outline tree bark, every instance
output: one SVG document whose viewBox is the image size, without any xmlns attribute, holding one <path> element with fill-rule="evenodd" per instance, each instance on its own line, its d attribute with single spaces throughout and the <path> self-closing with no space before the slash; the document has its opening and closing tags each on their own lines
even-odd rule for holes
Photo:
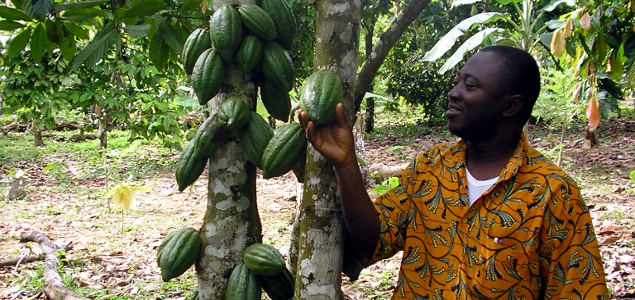
<svg viewBox="0 0 635 300">
<path fill-rule="evenodd" d="M 62 279 L 58 273 L 59 262 L 55 255 L 60 249 L 52 243 L 48 237 L 44 233 L 36 231 L 22 234 L 20 242 L 37 242 L 43 250 L 45 258 L 44 273 L 43 275 L 44 279 L 44 292 L 50 299 L 57 300 L 87 300 L 90 298 L 85 298 L 78 295 L 73 292 L 64 285 Z"/>
<path fill-rule="evenodd" d="M 344 227 L 339 200 L 337 196 L 337 184 L 332 167 L 322 156 L 309 145 L 307 155 L 307 162 L 305 176 L 304 191 L 299 211 L 300 227 L 297 268 L 295 279 L 295 299 L 343 299 L 341 288 L 341 275 L 343 259 Z M 316 30 L 315 69 L 328 69 L 339 75 L 344 87 L 344 105 L 346 113 L 349 117 L 353 117 L 353 93 L 356 82 L 357 58 L 359 42 L 359 25 L 361 18 L 362 6 L 361 1 L 335 0 L 321 0 L 316 2 Z"/>
<path fill-rule="evenodd" d="M 357 78 L 357 85 L 355 91 L 355 111 L 359 111 L 359 108 L 365 94 L 369 89 L 378 70 L 388 54 L 390 50 L 409 26 L 421 12 L 430 2 L 430 0 L 413 0 L 404 7 L 388 29 L 381 35 L 378 42 L 373 48 L 370 58 L 366 60 Z"/>
<path fill-rule="evenodd" d="M 34 118 L 32 121 L 32 131 L 34 135 L 34 145 L 35 147 L 39 147 L 44 146 L 41 130 L 38 128 L 38 124 L 36 120 Z"/>
<path fill-rule="evenodd" d="M 246 247 L 261 240 L 261 225 L 256 203 L 256 168 L 245 160 L 242 148 L 234 133 L 208 161 L 208 173 L 209 177 L 208 186 L 207 209 L 200 232 L 202 241 L 200 257 L 196 264 L 198 283 L 199 299 L 224 299 L 227 282 L 232 271 L 237 264 L 242 262 L 242 255 Z M 256 104 L 256 87 L 251 80 L 251 76 L 240 71 L 236 65 L 231 63 L 227 65 L 225 82 L 221 93 L 211 100 L 211 114 L 216 114 L 217 103 L 230 96 L 237 96 L 243 99 L 249 106 L 251 110 L 255 110 Z M 228 2 L 215 1 L 215 9 Z"/>
<path fill-rule="evenodd" d="M 366 108 L 364 121 L 364 132 L 371 133 L 374 129 L 374 115 L 375 103 L 374 98 L 370 97 L 366 99 Z M 370 60 L 373 47 L 372 40 L 374 35 L 374 31 L 376 19 L 367 27 L 367 32 L 364 38 L 365 44 L 365 57 L 366 61 Z M 368 88 L 367 92 L 372 92 L 374 84 L 374 80 L 371 80 L 371 84 Z"/>
<path fill-rule="evenodd" d="M 99 149 L 107 149 L 107 135 L 108 131 L 107 128 L 107 124 L 104 124 L 107 122 L 105 116 L 102 116 L 99 120 L 98 136 L 99 142 Z"/>
</svg>

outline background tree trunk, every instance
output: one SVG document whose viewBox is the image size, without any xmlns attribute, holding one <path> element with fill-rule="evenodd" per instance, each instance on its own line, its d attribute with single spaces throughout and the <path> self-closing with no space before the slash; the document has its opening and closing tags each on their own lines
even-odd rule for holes
<svg viewBox="0 0 635 300">
<path fill-rule="evenodd" d="M 366 108 L 364 122 L 364 132 L 371 133 L 374 129 L 374 117 L 375 103 L 374 98 L 370 97 L 371 98 L 366 98 Z M 368 27 L 366 33 L 364 37 L 365 45 L 365 54 L 366 60 L 369 60 L 372 52 L 373 47 L 372 40 L 374 33 L 374 21 Z M 372 92 L 374 84 L 371 83 L 369 89 L 368 87 L 368 92 Z"/>
<path fill-rule="evenodd" d="M 108 132 L 105 117 L 102 116 L 99 120 L 98 137 L 99 141 L 99 145 L 98 149 L 107 149 L 107 134 Z"/>
<path fill-rule="evenodd" d="M 242 262 L 242 255 L 246 247 L 261 240 L 261 225 L 256 204 L 256 168 L 245 160 L 242 148 L 234 135 L 228 139 L 214 155 L 208 161 L 208 173 L 209 177 L 208 186 L 207 208 L 200 234 L 202 241 L 200 258 L 196 265 L 198 281 L 199 299 L 224 299 L 227 282 L 231 272 L 238 263 Z M 255 110 L 256 100 L 256 87 L 251 81 L 250 75 L 244 73 L 231 63 L 227 64 L 226 77 L 221 93 L 211 100 L 211 114 L 216 114 L 216 104 L 230 96 L 239 96 L 248 104 L 251 110 Z M 226 3 L 222 1 L 215 1 L 214 5 L 215 9 Z"/>
<path fill-rule="evenodd" d="M 332 167 L 319 153 L 309 146 L 307 156 L 304 191 L 299 211 L 300 228 L 298 254 L 294 299 L 343 299 L 341 288 L 341 275 L 343 259 L 344 229 L 339 200 L 337 196 L 337 185 Z M 332 70 L 341 78 L 344 88 L 344 104 L 346 113 L 349 118 L 353 116 L 353 93 L 356 81 L 357 58 L 359 39 L 359 26 L 362 10 L 361 1 L 335 0 L 318 0 L 316 8 L 316 18 L 317 30 L 315 55 L 316 59 L 315 68 Z"/>
<path fill-rule="evenodd" d="M 32 121 L 32 130 L 34 137 L 34 145 L 35 147 L 39 147 L 44 146 L 41 130 L 38 128 L 38 124 L 36 120 L 34 118 Z"/>
</svg>

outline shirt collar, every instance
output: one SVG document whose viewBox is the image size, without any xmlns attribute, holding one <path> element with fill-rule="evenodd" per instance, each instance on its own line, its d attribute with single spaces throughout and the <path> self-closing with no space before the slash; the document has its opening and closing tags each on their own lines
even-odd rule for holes
<svg viewBox="0 0 635 300">
<path fill-rule="evenodd" d="M 528 152 L 528 146 L 524 132 L 522 132 L 515 151 L 513 155 L 508 162 L 499 175 L 499 181 L 503 181 L 509 179 L 517 174 L 520 167 L 523 163 L 523 159 Z M 466 161 L 466 153 L 467 145 L 465 139 L 460 139 L 455 145 L 453 151 L 453 155 L 461 157 L 460 161 L 463 167 L 466 167 L 465 163 Z"/>
</svg>

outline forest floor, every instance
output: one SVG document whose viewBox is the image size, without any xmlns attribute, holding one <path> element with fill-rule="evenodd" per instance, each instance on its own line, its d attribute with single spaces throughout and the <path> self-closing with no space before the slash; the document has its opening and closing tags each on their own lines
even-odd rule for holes
<svg viewBox="0 0 635 300">
<path fill-rule="evenodd" d="M 193 268 L 169 283 L 162 283 L 156 263 L 156 250 L 166 233 L 182 227 L 200 228 L 206 205 L 207 176 L 205 172 L 192 188 L 181 193 L 177 191 L 173 171 L 179 152 L 162 148 L 155 142 L 127 142 L 125 132 L 111 133 L 106 159 L 100 154 L 95 140 L 76 143 L 64 141 L 74 132 L 49 132 L 51 136 L 45 139 L 46 147 L 32 149 L 32 134 L 14 133 L 0 137 L 0 261 L 40 253 L 40 247 L 33 243 L 21 244 L 18 239 L 22 233 L 37 230 L 43 232 L 57 245 L 72 243 L 72 249 L 67 251 L 59 270 L 67 286 L 76 292 L 92 299 L 188 299 L 197 284 Z M 561 166 L 579 183 L 584 198 L 590 208 L 601 249 L 606 274 L 614 299 L 635 298 L 635 184 L 628 174 L 635 169 L 635 120 L 603 120 L 598 130 L 600 145 L 591 149 L 584 149 L 584 132 L 580 130 L 566 131 L 564 143 L 559 142 L 560 133 L 543 126 L 531 126 L 529 142 L 555 161 L 561 148 Z M 424 130 L 420 125 L 391 122 L 377 125 L 377 132 L 365 137 L 366 159 L 371 172 L 408 163 L 415 153 L 440 142 L 456 140 L 441 126 Z M 287 256 L 296 196 L 295 176 L 291 173 L 278 178 L 264 181 L 259 173 L 257 180 L 257 199 L 263 226 L 263 241 L 274 246 Z M 396 257 L 366 268 L 353 284 L 344 278 L 342 287 L 347 299 L 389 299 L 396 281 L 400 258 Z M 0 268 L 0 299 L 44 299 L 41 261 Z M 106 199 L 106 165 L 110 177 L 125 181 L 133 186 L 150 188 L 149 192 L 136 192 L 135 207 L 123 214 Z M 7 191 L 7 176 L 18 168 L 24 171 L 26 197 L 10 201 L 2 197 Z M 109 180 L 109 188 L 119 181 Z"/>
</svg>

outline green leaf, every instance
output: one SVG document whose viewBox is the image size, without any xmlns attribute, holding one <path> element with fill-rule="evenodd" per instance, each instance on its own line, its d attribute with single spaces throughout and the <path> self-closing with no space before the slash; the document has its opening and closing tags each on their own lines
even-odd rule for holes
<svg viewBox="0 0 635 300">
<path fill-rule="evenodd" d="M 7 54 L 9 58 L 14 58 L 18 57 L 20 53 L 24 50 L 31 36 L 31 28 L 27 28 L 22 31 L 15 36 L 9 43 L 7 47 Z"/>
<path fill-rule="evenodd" d="M 33 31 L 30 43 L 31 54 L 35 62 L 40 62 L 44 54 L 45 50 L 45 40 L 47 39 L 44 30 L 43 26 L 40 22 Z"/>
<path fill-rule="evenodd" d="M 378 195 L 382 195 L 389 191 L 392 188 L 388 185 L 377 185 L 373 190 L 373 192 L 377 193 Z"/>
<path fill-rule="evenodd" d="M 635 63 L 633 63 L 630 68 L 629 73 L 628 71 L 627 81 L 629 85 L 632 90 L 635 90 Z"/>
<path fill-rule="evenodd" d="M 423 58 L 423 61 L 434 61 L 438 59 L 453 47 L 458 38 L 470 29 L 472 25 L 485 23 L 504 16 L 503 14 L 494 12 L 488 12 L 476 15 L 462 21 L 458 25 L 453 28 L 436 43 L 431 50 L 427 52 Z"/>
<path fill-rule="evenodd" d="M 4 18 L 4 19 L 13 21 L 18 20 L 30 21 L 32 19 L 29 17 L 21 11 L 17 9 L 6 6 L 0 6 L 0 17 Z"/>
<path fill-rule="evenodd" d="M 124 18 L 136 17 L 143 16 L 151 16 L 160 11 L 167 9 L 167 5 L 164 2 L 156 0 L 149 0 L 147 1 L 143 1 L 132 7 L 124 14 Z"/>
<path fill-rule="evenodd" d="M 190 98 L 190 99 L 177 102 L 175 104 L 179 106 L 186 107 L 195 107 L 200 105 L 197 98 Z"/>
<path fill-rule="evenodd" d="M 390 100 L 390 98 L 380 95 L 368 92 L 366 93 L 365 94 L 363 98 L 365 99 L 368 98 L 378 98 L 384 100 Z"/>
<path fill-rule="evenodd" d="M 451 8 L 454 8 L 458 6 L 467 5 L 473 4 L 478 2 L 482 2 L 482 0 L 457 0 L 452 3 Z"/>
<path fill-rule="evenodd" d="M 635 182 L 635 170 L 631 171 L 629 175 L 631 179 L 633 182 L 634 184 Z"/>
<path fill-rule="evenodd" d="M 448 70 L 453 67 L 457 64 L 463 59 L 463 55 L 469 51 L 477 47 L 482 44 L 483 40 L 493 33 L 499 32 L 504 32 L 504 30 L 500 28 L 488 28 L 477 33 L 472 36 L 462 44 L 450 58 L 444 64 L 439 71 L 439 74 L 444 74 Z"/>
<path fill-rule="evenodd" d="M 399 178 L 397 177 L 390 177 L 388 181 L 390 186 L 393 188 L 398 186 L 399 182 Z"/>
<path fill-rule="evenodd" d="M 149 55 L 150 59 L 157 69 L 163 69 L 167 63 L 169 56 L 169 46 L 165 42 L 161 35 L 157 33 L 155 33 L 151 41 L 149 48 Z"/>
<path fill-rule="evenodd" d="M 104 13 L 105 12 L 98 8 L 81 8 L 79 9 L 66 11 L 60 16 L 64 19 L 76 22 L 83 22 L 83 21 L 94 17 Z"/>
<path fill-rule="evenodd" d="M 550 12 L 554 10 L 557 6 L 563 3 L 570 7 L 574 7 L 576 3 L 575 2 L 577 1 L 573 0 L 556 0 L 547 6 L 542 9 L 549 12 Z"/>
<path fill-rule="evenodd" d="M 87 46 L 74 56 L 73 60 L 73 64 L 70 70 L 77 70 L 83 63 L 86 67 L 91 68 L 103 57 L 111 43 L 112 37 L 116 30 L 115 29 L 113 23 L 111 23 L 103 28 Z"/>
<path fill-rule="evenodd" d="M 151 26 L 150 24 L 144 24 L 142 25 L 127 25 L 124 27 L 124 31 L 134 38 L 139 38 L 146 37 L 148 34 L 150 30 Z"/>
<path fill-rule="evenodd" d="M 17 29 L 25 27 L 26 25 L 17 22 L 6 20 L 0 20 L 0 31 L 13 31 Z"/>
<path fill-rule="evenodd" d="M 76 45 L 74 37 L 70 31 L 66 31 L 71 34 L 64 34 L 60 35 L 60 39 L 58 45 L 63 57 L 68 61 L 72 60 L 75 54 L 76 49 Z"/>
<path fill-rule="evenodd" d="M 71 22 L 67 22 L 69 23 L 66 23 L 66 28 L 78 38 L 80 39 L 87 40 L 90 38 L 87 30 L 79 25 L 76 24 Z"/>
<path fill-rule="evenodd" d="M 366 166 L 367 164 L 365 160 L 358 154 L 360 153 L 355 152 L 356 158 L 357 161 L 360 166 Z"/>
<path fill-rule="evenodd" d="M 34 2 L 32 5 L 32 13 L 35 18 L 41 21 L 45 19 L 47 14 L 53 9 L 53 4 L 54 4 L 53 0 L 34 0 Z"/>
<path fill-rule="evenodd" d="M 97 6 L 108 3 L 108 0 L 85 0 L 80 2 L 72 3 L 58 3 L 54 5 L 54 7 L 56 11 L 60 11 L 73 10 L 83 8 L 88 8 Z"/>
<path fill-rule="evenodd" d="M 185 40 L 168 22 L 164 21 L 160 22 L 158 30 L 154 34 L 161 34 L 165 42 L 175 54 L 180 55 L 182 50 Z"/>
</svg>

